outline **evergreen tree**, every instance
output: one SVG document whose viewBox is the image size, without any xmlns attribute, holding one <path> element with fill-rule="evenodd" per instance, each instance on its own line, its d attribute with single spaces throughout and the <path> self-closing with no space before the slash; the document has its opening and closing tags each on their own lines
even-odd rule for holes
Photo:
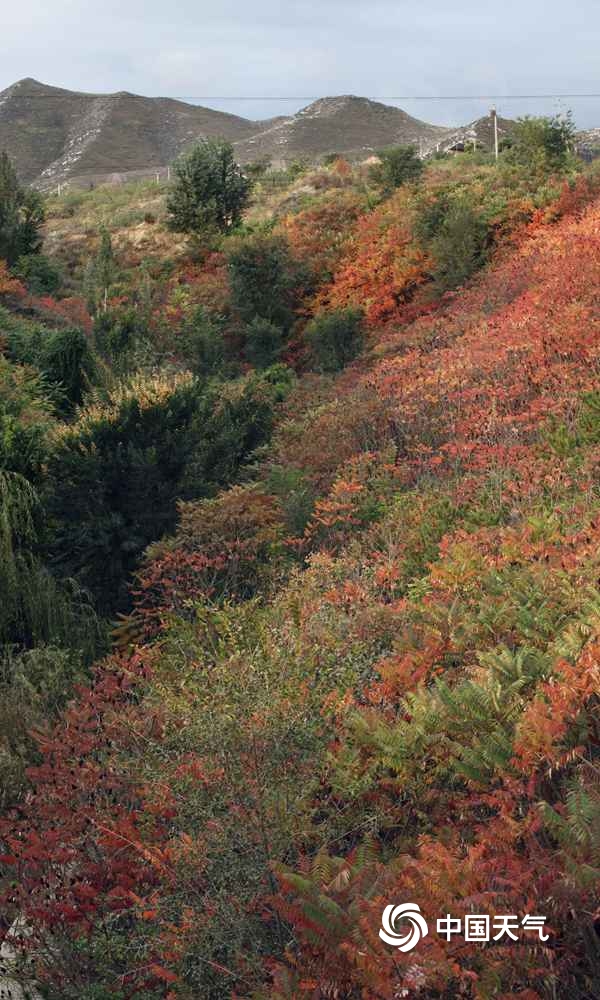
<svg viewBox="0 0 600 1000">
<path fill-rule="evenodd" d="M 38 192 L 21 186 L 14 168 L 7 154 L 0 152 L 0 259 L 4 259 L 11 266 L 24 256 L 39 251 L 42 241 L 41 230 L 44 220 L 44 209 L 42 199 Z"/>
<path fill-rule="evenodd" d="M 232 145 L 224 140 L 206 139 L 175 164 L 175 181 L 167 200 L 170 226 L 173 230 L 191 234 L 210 229 L 226 232 L 240 221 L 251 190 L 251 182 L 236 162 Z"/>
</svg>

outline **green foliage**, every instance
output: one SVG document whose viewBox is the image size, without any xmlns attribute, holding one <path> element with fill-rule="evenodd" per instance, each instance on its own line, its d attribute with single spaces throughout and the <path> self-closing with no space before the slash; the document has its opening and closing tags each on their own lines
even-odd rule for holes
<svg viewBox="0 0 600 1000">
<path fill-rule="evenodd" d="M 175 179 L 167 199 L 170 227 L 177 231 L 194 234 L 206 229 L 214 229 L 225 233 L 240 221 L 250 195 L 251 180 L 245 176 L 235 159 L 232 144 L 223 140 L 205 139 L 190 152 L 175 164 Z"/>
<path fill-rule="evenodd" d="M 38 296 L 55 294 L 60 288 L 62 281 L 61 270 L 47 257 L 39 252 L 20 257 L 13 269 L 13 273 L 24 282 L 31 293 Z"/>
<path fill-rule="evenodd" d="M 299 267 L 293 260 L 286 242 L 282 237 L 266 232 L 257 232 L 237 241 L 228 252 L 228 265 L 232 304 L 243 322 L 249 324 L 257 317 L 287 331 L 292 323 L 297 288 L 302 283 Z"/>
<path fill-rule="evenodd" d="M 457 287 L 478 270 L 487 260 L 490 237 L 488 225 L 467 200 L 456 200 L 449 209 L 436 235 L 431 243 L 431 250 L 436 262 L 434 276 L 440 288 L 449 289 Z"/>
<path fill-rule="evenodd" d="M 491 230 L 480 210 L 466 192 L 442 189 L 431 202 L 426 203 L 419 211 L 414 225 L 415 235 L 428 249 L 435 261 L 433 275 L 440 289 L 453 289 L 461 284 L 481 267 L 487 259 L 491 242 Z"/>
<path fill-rule="evenodd" d="M 283 349 L 284 337 L 283 330 L 268 320 L 256 316 L 245 329 L 245 357 L 253 365 L 258 368 L 267 368 L 277 361 Z"/>
<path fill-rule="evenodd" d="M 7 153 L 0 153 L 0 259 L 6 260 L 11 267 L 23 256 L 36 253 L 42 244 L 42 228 L 44 220 L 44 208 L 42 199 L 38 192 L 21 186 Z"/>
<path fill-rule="evenodd" d="M 128 605 L 127 584 L 143 550 L 175 525 L 177 499 L 209 496 L 232 479 L 271 432 L 275 404 L 285 395 L 289 381 L 285 369 L 272 369 L 261 378 L 257 376 L 221 387 L 207 385 L 189 377 L 138 379 L 115 391 L 106 403 L 83 411 L 77 423 L 61 436 L 49 461 L 45 500 L 54 525 L 51 552 L 60 570 L 75 577 L 95 595 L 99 609 L 105 614 Z"/>
<path fill-rule="evenodd" d="M 105 363 L 105 370 L 118 377 L 126 376 L 139 369 L 144 370 L 151 369 L 156 363 L 156 350 L 152 342 L 146 310 L 143 306 L 113 307 L 95 314 L 93 330 L 93 340 L 95 351 Z"/>
<path fill-rule="evenodd" d="M 310 347 L 316 366 L 324 372 L 333 372 L 340 371 L 358 355 L 363 345 L 364 337 L 362 311 L 354 309 L 342 309 L 317 315 L 306 327 L 305 338 Z"/>
<path fill-rule="evenodd" d="M 70 415 L 76 407 L 81 405 L 85 394 L 95 379 L 96 365 L 88 339 L 83 331 L 72 328 L 49 330 L 42 327 L 21 327 L 10 333 L 8 339 L 10 356 L 14 361 L 35 366 L 42 375 L 48 398 L 52 401 L 57 412 L 64 416 Z"/>
<path fill-rule="evenodd" d="M 208 313 L 204 307 L 198 307 L 186 321 L 181 334 L 181 342 L 183 358 L 193 372 L 200 377 L 223 377 L 228 374 L 233 374 L 235 367 L 228 359 L 221 321 Z"/>
<path fill-rule="evenodd" d="M 47 436 L 52 423 L 51 408 L 43 384 L 37 372 L 32 368 L 13 365 L 5 358 L 0 355 L 0 470 L 17 473 L 34 483 L 40 480 L 48 449 Z"/>
<path fill-rule="evenodd" d="M 404 184 L 419 179 L 425 167 L 414 146 L 404 146 L 400 145 L 385 148 L 378 151 L 377 155 L 381 162 L 372 166 L 369 171 L 370 179 L 384 190 L 388 194 Z"/>
<path fill-rule="evenodd" d="M 98 646 L 98 635 L 94 613 L 85 596 L 78 589 L 67 582 L 60 586 L 36 555 L 42 516 L 37 493 L 26 479 L 15 473 L 0 471 L 0 592 L 4 595 L 0 610 L 0 646 L 10 645 L 20 648 L 29 648 L 37 644 L 53 642 L 77 651 L 89 661 Z"/>
<path fill-rule="evenodd" d="M 92 313 L 96 313 L 100 309 L 107 310 L 109 293 L 111 288 L 117 277 L 117 268 L 110 233 L 104 226 L 100 233 L 100 242 L 98 250 L 94 258 L 92 258 L 86 270 L 85 282 L 88 304 Z"/>
<path fill-rule="evenodd" d="M 576 131 L 570 111 L 566 116 L 557 115 L 553 117 L 524 117 L 517 120 L 513 141 L 505 156 L 511 162 L 548 172 L 564 170 L 568 164 L 575 140 Z"/>
</svg>

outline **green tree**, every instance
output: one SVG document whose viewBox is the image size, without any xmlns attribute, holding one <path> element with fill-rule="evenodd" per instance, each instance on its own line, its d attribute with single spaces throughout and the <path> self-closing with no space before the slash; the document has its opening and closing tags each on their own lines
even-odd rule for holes
<svg viewBox="0 0 600 1000">
<path fill-rule="evenodd" d="M 487 223 L 466 198 L 459 198 L 450 202 L 430 243 L 430 250 L 435 260 L 434 277 L 439 286 L 446 290 L 456 288 L 479 269 L 487 261 L 490 245 L 490 231 Z"/>
<path fill-rule="evenodd" d="M 13 273 L 24 282 L 31 293 L 35 295 L 54 295 L 61 286 L 61 273 L 54 263 L 41 253 L 21 256 L 13 269 Z"/>
<path fill-rule="evenodd" d="M 310 347 L 317 367 L 326 372 L 335 372 L 341 370 L 359 354 L 364 341 L 363 316 L 361 310 L 351 309 L 343 309 L 317 315 L 306 327 L 305 336 Z"/>
<path fill-rule="evenodd" d="M 226 233 L 240 221 L 248 200 L 252 183 L 235 160 L 232 144 L 223 140 L 205 139 L 174 165 L 175 179 L 167 199 L 170 226 L 173 230 L 191 234 L 213 229 Z"/>
<path fill-rule="evenodd" d="M 111 237 L 109 232 L 104 226 L 100 232 L 100 242 L 97 254 L 90 262 L 86 273 L 85 280 L 89 308 L 94 314 L 100 310 L 106 312 L 108 308 L 108 302 L 109 292 L 117 277 L 117 269 Z"/>
<path fill-rule="evenodd" d="M 575 138 L 576 131 L 570 111 L 566 116 L 542 117 L 524 117 L 517 120 L 511 147 L 505 154 L 508 161 L 549 172 L 563 170 L 568 164 Z"/>
<path fill-rule="evenodd" d="M 136 379 L 114 390 L 107 402 L 84 410 L 78 421 L 60 436 L 47 467 L 45 502 L 53 526 L 50 555 L 60 571 L 75 578 L 95 596 L 99 612 L 109 615 L 128 604 L 128 580 L 145 548 L 175 526 L 178 499 L 206 498 L 231 481 L 256 448 L 269 438 L 274 417 L 274 408 L 289 382 L 284 368 L 235 382 L 207 385 L 187 375 Z"/>
<path fill-rule="evenodd" d="M 243 323 L 249 324 L 258 317 L 286 331 L 291 327 L 294 317 L 294 307 L 296 303 L 296 292 L 303 283 L 298 265 L 293 261 L 287 243 L 282 237 L 263 232 L 259 232 L 235 241 L 228 255 L 228 265 L 232 304 Z"/>
<path fill-rule="evenodd" d="M 12 267 L 22 256 L 35 253 L 40 249 L 42 242 L 41 232 L 44 219 L 44 208 L 41 195 L 32 189 L 24 187 L 20 184 L 15 170 L 7 154 L 0 152 L 0 259 L 4 259 Z"/>
<path fill-rule="evenodd" d="M 284 337 L 282 329 L 269 321 L 256 316 L 246 328 L 245 335 L 245 355 L 247 360 L 257 368 L 267 368 L 278 360 L 283 348 Z"/>
<path fill-rule="evenodd" d="M 385 148 L 377 152 L 380 162 L 373 165 L 370 170 L 370 177 L 377 184 L 381 186 L 385 193 L 390 193 L 403 184 L 419 179 L 424 167 L 416 149 L 412 146 L 404 146 L 400 145 Z"/>
</svg>

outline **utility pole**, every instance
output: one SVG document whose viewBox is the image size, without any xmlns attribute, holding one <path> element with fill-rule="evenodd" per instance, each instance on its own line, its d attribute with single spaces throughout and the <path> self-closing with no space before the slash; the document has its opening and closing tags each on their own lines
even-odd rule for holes
<svg viewBox="0 0 600 1000">
<path fill-rule="evenodd" d="M 498 160 L 499 156 L 498 126 L 497 111 L 495 107 L 493 107 L 490 112 L 493 127 L 494 139 L 494 150 L 496 162 Z"/>
</svg>

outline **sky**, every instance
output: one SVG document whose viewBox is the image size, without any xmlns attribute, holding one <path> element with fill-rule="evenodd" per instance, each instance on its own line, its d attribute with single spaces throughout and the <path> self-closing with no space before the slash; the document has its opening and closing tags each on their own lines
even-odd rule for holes
<svg viewBox="0 0 600 1000">
<path fill-rule="evenodd" d="M 600 94 L 600 0 L 395 0 L 195 0 L 21 0 L 17 3 L 0 0 L 0 90 L 27 76 L 51 85 L 94 92 L 132 91 L 150 96 L 173 96 L 256 119 L 292 113 L 319 97 L 353 93 L 400 106 L 419 118 L 444 125 L 463 124 L 488 112 L 495 103 L 501 115 L 550 114 L 571 109 L 580 128 L 600 127 L 600 97 L 526 100 L 521 95 Z M 457 100 L 473 94 L 477 99 Z"/>
</svg>

